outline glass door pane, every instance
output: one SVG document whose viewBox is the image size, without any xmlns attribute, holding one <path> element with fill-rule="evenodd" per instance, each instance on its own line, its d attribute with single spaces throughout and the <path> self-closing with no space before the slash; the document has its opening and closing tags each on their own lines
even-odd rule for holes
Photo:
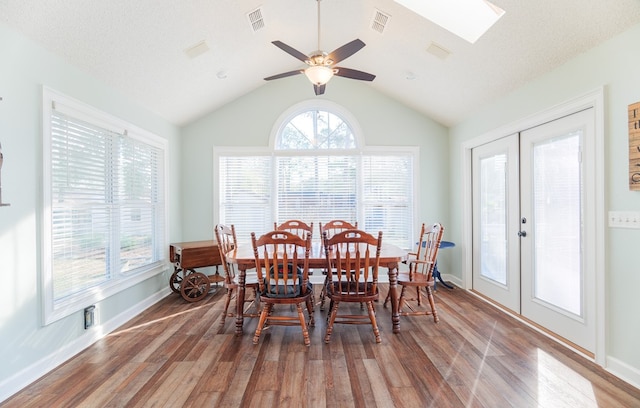
<svg viewBox="0 0 640 408">
<path fill-rule="evenodd" d="M 473 226 L 473 290 L 518 313 L 520 312 L 520 262 L 518 228 L 519 224 L 519 171 L 518 166 L 519 136 L 514 134 L 474 148 L 472 152 Z"/>
<path fill-rule="evenodd" d="M 480 229 L 481 233 L 480 248 L 480 275 L 503 285 L 507 284 L 506 260 L 507 244 L 506 233 L 507 229 L 506 168 L 506 154 L 503 153 L 481 159 L 480 164 L 481 179 L 479 200 L 480 208 Z"/>
<path fill-rule="evenodd" d="M 532 195 L 535 245 L 534 262 L 534 297 L 579 316 L 582 314 L 581 299 L 582 288 L 581 263 L 581 181 L 579 155 L 580 151 L 580 131 L 575 131 L 560 137 L 546 140 L 533 144 L 532 150 L 533 158 L 533 188 Z"/>
</svg>

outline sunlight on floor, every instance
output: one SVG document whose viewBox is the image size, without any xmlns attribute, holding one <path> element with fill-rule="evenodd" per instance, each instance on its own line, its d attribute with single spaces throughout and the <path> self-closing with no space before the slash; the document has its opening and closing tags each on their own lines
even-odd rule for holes
<svg viewBox="0 0 640 408">
<path fill-rule="evenodd" d="M 107 336 L 112 336 L 119 335 L 124 333 L 131 332 L 138 330 L 147 326 L 153 325 L 160 322 L 167 320 L 172 319 L 180 315 L 188 314 L 200 311 L 200 309 L 205 308 L 209 308 L 212 306 L 209 304 L 204 304 L 206 305 L 196 307 L 180 312 L 169 315 L 162 318 L 146 322 L 142 324 L 135 326 L 130 327 L 120 330 L 115 330 Z"/>
<path fill-rule="evenodd" d="M 489 340 L 486 345 L 486 347 L 482 356 L 482 361 L 480 366 L 477 370 L 478 374 L 473 384 L 472 391 L 472 395 L 476 395 L 476 391 L 479 384 L 479 379 L 483 372 L 485 365 L 486 358 L 489 353 L 490 348 L 492 343 L 493 336 L 496 330 L 497 322 L 494 322 L 493 325 L 490 336 L 489 335 Z"/>
<path fill-rule="evenodd" d="M 596 407 L 598 406 L 591 382 L 549 354 L 542 350 L 538 349 L 537 353 L 538 361 L 538 400 L 539 406 L 560 407 L 573 407 L 577 406 L 584 407 Z"/>
</svg>

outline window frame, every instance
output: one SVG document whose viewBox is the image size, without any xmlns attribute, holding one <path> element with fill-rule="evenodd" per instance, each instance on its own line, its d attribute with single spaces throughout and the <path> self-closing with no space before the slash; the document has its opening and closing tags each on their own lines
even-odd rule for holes
<svg viewBox="0 0 640 408">
<path fill-rule="evenodd" d="M 270 151 L 276 151 L 276 146 L 276 142 L 283 128 L 294 118 L 298 115 L 307 111 L 315 109 L 327 111 L 336 115 L 342 119 L 351 129 L 355 138 L 356 149 L 361 149 L 366 145 L 363 136 L 363 132 L 356 118 L 347 110 L 341 106 L 331 101 L 320 99 L 313 99 L 300 102 L 290 107 L 281 114 L 275 122 L 270 133 L 269 140 L 269 147 Z M 296 152 L 308 152 L 327 151 L 324 149 L 307 149 L 303 150 L 296 150 Z M 338 150 L 330 149 L 331 153 Z M 277 150 L 280 152 L 285 150 Z M 348 151 L 352 151 L 350 148 Z"/>
<path fill-rule="evenodd" d="M 152 133 L 64 94 L 47 87 L 42 87 L 42 132 L 43 148 L 42 157 L 43 191 L 41 255 L 42 324 L 45 326 L 81 310 L 166 271 L 167 260 L 168 230 L 168 141 Z M 162 213 L 160 217 L 164 223 L 163 231 L 155 237 L 161 237 L 160 241 L 153 247 L 161 257 L 148 265 L 129 271 L 117 271 L 108 279 L 98 285 L 88 288 L 57 301 L 54 298 L 52 212 L 53 187 L 52 182 L 52 113 L 57 108 L 76 119 L 83 120 L 97 127 L 114 132 L 161 150 L 163 156 L 159 165 L 161 172 L 159 183 L 163 191 L 159 199 L 162 200 Z"/>
<path fill-rule="evenodd" d="M 213 217 L 216 223 L 220 222 L 222 190 L 224 183 L 221 179 L 220 164 L 220 157 L 233 156 L 267 156 L 272 158 L 272 180 L 270 180 L 271 196 L 269 203 L 272 222 L 277 219 L 276 184 L 274 178 L 276 174 L 276 157 L 291 156 L 307 156 L 352 155 L 358 158 L 358 190 L 357 197 L 363 197 L 362 167 L 363 156 L 383 156 L 406 155 L 412 159 L 412 181 L 409 202 L 411 219 L 408 226 L 407 241 L 400 246 L 411 250 L 415 245 L 415 228 L 419 206 L 420 148 L 416 146 L 365 146 L 362 130 L 358 123 L 352 115 L 342 107 L 332 102 L 324 100 L 308 100 L 294 105 L 281 114 L 273 126 L 269 140 L 269 147 L 213 146 L 213 152 L 214 190 Z M 295 117 L 299 114 L 314 109 L 327 111 L 341 118 L 351 129 L 355 138 L 356 148 L 352 149 L 303 149 L 299 150 L 287 149 L 275 150 L 277 139 L 282 129 Z M 364 205 L 360 198 L 357 202 L 357 220 L 364 228 Z M 246 240 L 246 237 L 239 237 L 240 241 Z"/>
</svg>

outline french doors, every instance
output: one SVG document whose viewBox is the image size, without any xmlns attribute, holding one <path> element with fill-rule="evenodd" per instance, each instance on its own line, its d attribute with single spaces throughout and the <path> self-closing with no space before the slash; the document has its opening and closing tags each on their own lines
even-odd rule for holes
<svg viewBox="0 0 640 408">
<path fill-rule="evenodd" d="M 518 314 L 590 352 L 595 352 L 595 268 L 588 260 L 585 241 L 590 222 L 587 218 L 589 214 L 590 188 L 585 181 L 589 166 L 583 158 L 595 135 L 593 109 L 587 109 L 477 147 L 472 150 L 473 224 L 473 289 Z"/>
<path fill-rule="evenodd" d="M 515 312 L 520 314 L 520 241 L 515 238 L 519 228 L 519 134 L 514 134 L 472 149 L 473 221 L 473 289 Z"/>
</svg>

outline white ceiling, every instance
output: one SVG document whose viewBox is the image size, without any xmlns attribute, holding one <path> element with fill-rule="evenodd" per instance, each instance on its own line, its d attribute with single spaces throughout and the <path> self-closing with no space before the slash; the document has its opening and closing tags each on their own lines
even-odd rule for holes
<svg viewBox="0 0 640 408">
<path fill-rule="evenodd" d="M 302 63 L 270 43 L 279 40 L 306 54 L 318 49 L 316 0 L 55 0 L 0 0 L 0 20 L 80 68 L 109 84 L 176 125 L 184 125 L 265 84 L 264 77 L 304 67 Z M 376 79 L 368 85 L 448 126 L 458 123 L 474 110 L 640 22 L 640 0 L 492 0 L 507 13 L 473 45 L 389 0 L 322 0 L 321 5 L 321 49 L 329 52 L 358 37 L 368 45 L 338 65 L 376 74 Z M 376 9 L 392 16 L 382 34 L 370 28 Z M 261 9 L 266 27 L 254 33 L 246 15 L 257 8 Z M 210 50 L 195 58 L 189 58 L 184 50 L 205 39 Z M 432 41 L 450 51 L 450 55 L 444 60 L 426 52 Z M 314 97 L 313 88 L 303 75 L 299 75 L 278 81 L 298 81 L 309 89 L 309 97 Z M 330 97 L 332 83 L 350 79 L 336 77 L 329 82 L 325 96 Z M 217 73 L 226 72 L 226 78 L 219 80 Z"/>
</svg>

